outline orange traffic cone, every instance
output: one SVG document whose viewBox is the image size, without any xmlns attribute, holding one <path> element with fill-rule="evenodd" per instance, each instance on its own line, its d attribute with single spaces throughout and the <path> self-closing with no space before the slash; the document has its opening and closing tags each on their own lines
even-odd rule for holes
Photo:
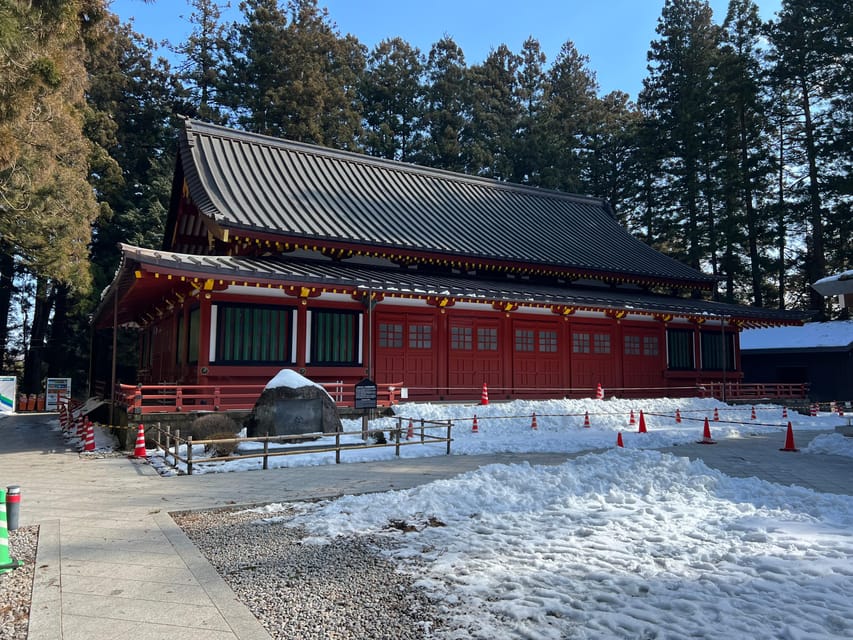
<svg viewBox="0 0 853 640">
<path fill-rule="evenodd" d="M 616 446 L 619 447 L 624 447 L 621 431 L 617 435 L 617 441 Z"/>
<path fill-rule="evenodd" d="M 633 410 L 633 409 L 630 411 L 629 422 L 629 426 L 632 426 L 636 424 L 635 417 Z"/>
<path fill-rule="evenodd" d="M 531 429 L 534 430 L 538 430 L 537 420 L 535 412 L 532 415 Z"/>
<path fill-rule="evenodd" d="M 598 382 L 596 391 L 595 398 L 599 400 L 603 400 L 604 398 L 604 391 L 600 383 L 599 384 Z"/>
<path fill-rule="evenodd" d="M 818 414 L 818 407 L 816 403 L 812 403 L 810 407 L 810 416 L 815 418 Z"/>
<path fill-rule="evenodd" d="M 639 418 L 639 425 L 638 432 L 641 433 L 647 433 L 647 429 L 643 411 L 641 410 L 640 409 Z"/>
<path fill-rule="evenodd" d="M 95 441 L 93 425 L 87 418 L 86 423 L 86 435 L 85 437 L 83 451 L 87 452 L 91 452 L 95 450 Z"/>
<path fill-rule="evenodd" d="M 680 411 L 677 407 L 675 415 L 675 421 L 678 425 L 682 423 L 682 418 L 680 412 Z"/>
<path fill-rule="evenodd" d="M 406 440 L 410 440 L 414 438 L 414 428 L 413 421 L 414 420 L 410 419 L 406 435 Z"/>
<path fill-rule="evenodd" d="M 845 416 L 843 406 L 840 402 L 838 405 L 838 416 Z"/>
<path fill-rule="evenodd" d="M 145 437 L 144 426 L 141 422 L 138 427 L 138 430 L 133 457 L 136 458 L 145 458 L 147 454 L 145 444 Z"/>
<path fill-rule="evenodd" d="M 584 423 L 583 427 L 587 428 L 590 428 L 591 426 L 588 412 L 589 411 L 585 412 Z"/>
<path fill-rule="evenodd" d="M 473 416 L 472 429 L 472 433 L 477 433 L 479 432 L 477 416 L 475 415 Z"/>
<path fill-rule="evenodd" d="M 783 407 L 782 412 L 782 417 L 783 419 L 787 419 L 788 417 L 787 407 Z"/>
<path fill-rule="evenodd" d="M 796 452 L 800 450 L 795 446 L 792 425 L 790 420 L 787 425 L 787 430 L 785 446 L 779 450 L 782 451 L 789 451 Z"/>
<path fill-rule="evenodd" d="M 757 418 L 757 417 L 754 405 L 751 410 L 751 420 L 756 420 Z"/>
<path fill-rule="evenodd" d="M 480 405 L 489 405 L 488 390 L 487 385 L 484 381 L 482 388 L 481 396 Z"/>
<path fill-rule="evenodd" d="M 716 407 L 714 410 L 713 419 L 714 421 L 718 421 L 720 420 L 718 410 Z"/>
<path fill-rule="evenodd" d="M 717 444 L 711 437 L 709 422 L 708 418 L 706 416 L 704 423 L 703 435 L 702 440 L 696 442 L 702 444 Z"/>
</svg>

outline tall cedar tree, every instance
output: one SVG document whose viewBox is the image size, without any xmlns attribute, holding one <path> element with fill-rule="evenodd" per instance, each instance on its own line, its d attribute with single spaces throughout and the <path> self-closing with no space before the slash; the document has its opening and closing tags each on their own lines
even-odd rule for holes
<svg viewBox="0 0 853 640">
<path fill-rule="evenodd" d="M 837 63 L 830 57 L 834 50 L 833 35 L 837 26 L 831 23 L 836 17 L 831 9 L 835 1 L 786 0 L 770 33 L 775 80 L 786 94 L 793 97 L 792 109 L 799 135 L 790 142 L 800 147 L 805 158 L 805 171 L 803 179 L 806 190 L 804 201 L 806 208 L 805 221 L 808 227 L 804 265 L 805 281 L 801 283 L 801 290 L 808 297 L 809 307 L 821 317 L 826 315 L 826 305 L 822 296 L 808 285 L 827 275 L 825 239 L 824 204 L 827 169 L 822 157 L 829 136 L 833 135 L 827 110 L 830 106 L 828 91 L 830 87 L 831 67 Z"/>
<path fill-rule="evenodd" d="M 367 59 L 366 68 L 359 86 L 359 98 L 364 119 L 362 146 L 369 155 L 408 162 L 417 153 L 422 140 L 422 123 L 424 115 L 425 91 L 423 80 L 425 69 L 425 60 L 420 51 L 398 37 L 384 40 L 374 47 Z"/>
<path fill-rule="evenodd" d="M 464 171 L 463 140 L 470 117 L 470 106 L 465 59 L 461 49 L 450 36 L 445 36 L 431 47 L 428 58 L 427 71 L 428 83 L 425 121 L 427 134 L 424 147 L 418 159 L 422 163 L 438 168 L 454 171 Z"/>
<path fill-rule="evenodd" d="M 319 9 L 315 0 L 291 0 L 284 11 L 275 0 L 247 0 L 240 5 L 246 22 L 233 25 L 229 39 L 228 59 L 223 74 L 226 80 L 222 86 L 220 101 L 235 111 L 237 124 L 252 131 L 299 141 L 355 150 L 360 132 L 361 118 L 357 103 L 358 82 L 365 65 L 364 47 L 352 36 L 340 36 L 325 9 Z"/>
<path fill-rule="evenodd" d="M 666 0 L 656 31 L 658 39 L 652 42 L 649 54 L 649 76 L 645 79 L 639 102 L 646 116 L 652 120 L 655 130 L 651 140 L 659 146 L 660 162 L 663 174 L 659 176 L 658 195 L 664 200 L 657 207 L 668 219 L 658 223 L 659 230 L 667 232 L 668 237 L 658 238 L 658 247 L 677 257 L 683 258 L 691 267 L 700 268 L 703 260 L 709 257 L 707 249 L 707 218 L 702 215 L 703 149 L 705 138 L 711 130 L 708 111 L 712 69 L 716 52 L 718 30 L 711 22 L 711 10 L 705 0 Z"/>
<path fill-rule="evenodd" d="M 466 142 L 467 169 L 469 173 L 505 180 L 511 179 L 515 173 L 514 164 L 516 136 L 523 112 L 519 80 L 519 67 L 522 60 L 502 43 L 497 49 L 492 50 L 482 64 L 473 66 L 469 70 L 471 89 L 471 120 Z"/>
<path fill-rule="evenodd" d="M 5 358 L 10 305 L 14 285 L 8 267 L 20 267 L 24 278 L 35 282 L 32 325 L 21 329 L 30 336 L 22 387 L 27 393 L 39 389 L 43 372 L 43 354 L 54 291 L 65 283 L 78 293 L 85 294 L 92 288 L 87 250 L 93 221 L 102 213 L 88 180 L 90 165 L 102 163 L 103 151 L 82 134 L 88 113 L 84 98 L 87 77 L 84 66 L 86 33 L 105 15 L 104 3 L 99 0 L 72 0 L 47 3 L 4 3 L 0 10 L 0 63 L 6 71 L 0 80 L 0 233 L 4 272 L 0 284 L 0 326 L 4 327 L 1 347 Z"/>
<path fill-rule="evenodd" d="M 226 27 L 220 22 L 222 8 L 228 5 L 212 0 L 188 0 L 193 10 L 189 17 L 192 30 L 184 42 L 171 45 L 172 50 L 183 59 L 176 69 L 176 75 L 188 91 L 188 110 L 183 114 L 210 122 L 221 123 L 226 121 L 218 101 L 218 92 L 221 84 L 220 69 L 226 45 Z"/>
<path fill-rule="evenodd" d="M 515 134 L 513 165 L 513 181 L 518 183 L 538 185 L 541 181 L 542 154 L 546 135 L 542 123 L 542 115 L 546 82 L 544 68 L 546 57 L 542 51 L 540 43 L 530 36 L 523 44 L 519 55 L 520 61 L 518 72 L 518 97 L 521 109 L 518 125 Z"/>
<path fill-rule="evenodd" d="M 716 67 L 714 92 L 723 136 L 724 156 L 720 173 L 726 219 L 738 220 L 738 227 L 742 233 L 745 225 L 745 252 L 748 259 L 749 298 L 757 307 L 764 304 L 764 270 L 759 246 L 767 237 L 766 216 L 761 216 L 756 206 L 766 185 L 766 178 L 770 172 L 768 144 L 766 92 L 762 88 L 762 55 L 759 47 L 763 26 L 758 15 L 758 8 L 752 0 L 731 0 L 721 33 L 720 58 Z M 727 270 L 727 298 L 732 301 L 735 297 L 735 272 Z"/>
<path fill-rule="evenodd" d="M 588 57 L 580 54 L 572 42 L 568 40 L 562 47 L 546 76 L 545 103 L 542 113 L 542 126 L 545 133 L 543 165 L 541 172 L 541 186 L 577 193 L 583 191 L 583 182 L 589 160 L 589 142 L 597 100 L 596 96 L 598 87 L 594 74 L 588 68 Z"/>
</svg>

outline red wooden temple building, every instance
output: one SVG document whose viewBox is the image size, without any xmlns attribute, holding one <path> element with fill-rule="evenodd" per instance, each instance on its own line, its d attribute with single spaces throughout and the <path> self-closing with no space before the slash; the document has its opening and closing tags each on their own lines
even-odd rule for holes
<svg viewBox="0 0 853 640">
<path fill-rule="evenodd" d="M 740 381 L 739 331 L 745 327 L 799 324 L 804 315 L 710 301 L 717 280 L 650 248 L 620 227 L 606 201 L 501 182 L 277 139 L 189 120 L 181 131 L 171 201 L 163 247 L 159 251 L 123 245 L 121 265 L 95 316 L 96 328 L 135 327 L 140 331 L 137 380 L 119 380 L 126 384 L 219 385 L 262 385 L 282 368 L 291 368 L 316 381 L 350 385 L 368 376 L 411 399 L 476 399 L 485 382 L 493 398 L 588 396 L 599 384 L 615 395 L 693 395 L 699 386 Z M 110 354 L 104 349 L 97 369 L 109 383 L 103 363 Z"/>
</svg>

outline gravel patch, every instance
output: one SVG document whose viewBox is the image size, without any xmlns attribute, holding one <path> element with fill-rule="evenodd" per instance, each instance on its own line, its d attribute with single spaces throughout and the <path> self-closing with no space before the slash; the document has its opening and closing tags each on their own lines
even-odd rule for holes
<svg viewBox="0 0 853 640">
<path fill-rule="evenodd" d="M 173 518 L 271 635 L 275 639 L 327 640 L 361 638 L 408 640 L 428 638 L 441 626 L 436 610 L 424 593 L 412 585 L 413 577 L 396 571 L 394 565 L 380 555 L 379 550 L 387 541 L 369 537 L 351 537 L 323 546 L 303 544 L 304 529 L 287 525 L 286 513 L 276 513 L 276 522 L 256 524 L 263 516 L 256 512 L 216 510 L 212 511 L 172 513 Z"/>
<path fill-rule="evenodd" d="M 9 533 L 9 551 L 13 559 L 24 561 L 24 565 L 0 576 L 0 640 L 26 640 L 28 633 L 28 626 L 38 538 L 38 526 L 21 527 Z"/>
</svg>

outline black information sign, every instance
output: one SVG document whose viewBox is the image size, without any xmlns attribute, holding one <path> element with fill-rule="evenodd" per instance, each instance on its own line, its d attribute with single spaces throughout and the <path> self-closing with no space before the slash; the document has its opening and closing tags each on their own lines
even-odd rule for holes
<svg viewBox="0 0 853 640">
<path fill-rule="evenodd" d="M 377 407 L 377 386 L 372 380 L 366 378 L 355 384 L 354 389 L 355 396 L 354 405 L 354 409 L 373 409 Z"/>
</svg>

